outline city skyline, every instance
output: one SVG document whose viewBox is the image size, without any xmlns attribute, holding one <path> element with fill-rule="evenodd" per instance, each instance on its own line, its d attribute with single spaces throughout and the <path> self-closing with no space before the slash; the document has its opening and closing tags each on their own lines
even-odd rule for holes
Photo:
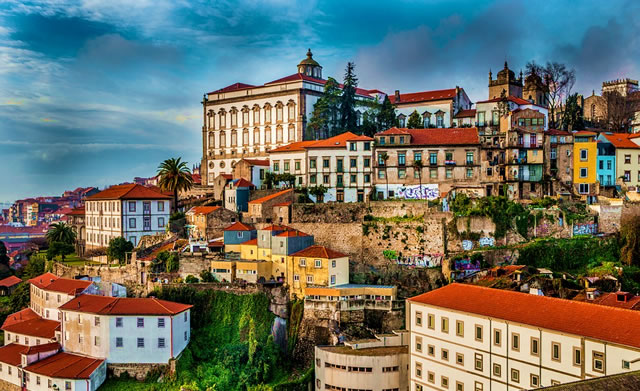
<svg viewBox="0 0 640 391">
<path fill-rule="evenodd" d="M 268 4 L 222 2 L 214 4 L 190 3 L 178 8 L 170 2 L 104 3 L 67 4 L 59 1 L 7 2 L 0 9 L 0 150 L 5 162 L 0 170 L 5 185 L 0 189 L 0 202 L 42 195 L 54 195 L 79 186 L 101 186 L 132 180 L 134 176 L 154 175 L 160 160 L 181 155 L 190 165 L 201 161 L 201 100 L 203 93 L 237 82 L 260 84 L 295 72 L 295 67 L 310 46 L 327 75 L 340 79 L 347 61 L 354 61 L 360 86 L 392 93 L 395 89 L 410 92 L 463 86 L 472 101 L 486 99 L 487 72 L 500 70 L 505 59 L 517 73 L 529 60 L 562 62 L 577 70 L 574 91 L 587 95 L 600 89 L 601 81 L 623 77 L 639 78 L 640 72 L 640 46 L 633 34 L 640 25 L 637 5 L 630 1 L 611 4 L 588 2 L 575 9 L 568 3 L 530 6 L 523 2 L 462 2 L 455 5 L 448 2 L 407 2 L 373 5 L 362 3 L 336 4 L 294 3 L 275 1 Z"/>
</svg>

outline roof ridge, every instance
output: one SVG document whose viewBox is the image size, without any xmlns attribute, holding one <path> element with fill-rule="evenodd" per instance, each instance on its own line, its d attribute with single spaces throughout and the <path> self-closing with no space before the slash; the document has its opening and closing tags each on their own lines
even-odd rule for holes
<svg viewBox="0 0 640 391">
<path fill-rule="evenodd" d="M 154 297 L 153 296 L 152 300 L 163 308 L 170 313 L 171 313 L 175 312 L 171 310 L 162 304 L 159 299 L 158 299 Z"/>
</svg>

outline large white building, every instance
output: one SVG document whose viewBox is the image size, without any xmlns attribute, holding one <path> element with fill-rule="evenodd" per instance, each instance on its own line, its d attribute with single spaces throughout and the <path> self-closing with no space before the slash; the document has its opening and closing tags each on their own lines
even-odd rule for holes
<svg viewBox="0 0 640 391">
<path fill-rule="evenodd" d="M 87 249 L 107 247 L 111 239 L 118 237 L 123 237 L 137 246 L 142 236 L 164 233 L 170 216 L 171 206 L 171 196 L 164 194 L 157 190 L 137 184 L 127 184 L 114 186 L 86 198 L 85 207 L 86 245 Z"/>
<path fill-rule="evenodd" d="M 275 174 L 288 173 L 296 176 L 296 185 L 309 187 L 322 186 L 328 189 L 324 196 L 324 201 L 353 202 L 363 202 L 367 200 L 373 185 L 373 138 L 348 132 L 323 140 L 298 142 L 272 150 L 269 154 L 270 168 Z M 310 196 L 314 201 L 316 196 Z"/>
<path fill-rule="evenodd" d="M 62 341 L 65 351 L 106 359 L 107 363 L 166 364 L 179 355 L 190 342 L 190 310 L 192 306 L 153 298 L 116 298 L 92 295 L 80 295 L 59 308 L 64 315 L 61 327 Z"/>
<path fill-rule="evenodd" d="M 410 332 L 410 390 L 498 391 L 503 390 L 527 390 L 602 376 L 640 370 L 640 334 L 636 331 L 640 320 L 640 312 L 624 309 L 477 286 L 455 283 L 407 300 L 407 325 Z"/>
<path fill-rule="evenodd" d="M 456 86 L 455 88 L 440 90 L 425 91 L 412 93 L 401 93 L 396 89 L 394 96 L 389 96 L 390 101 L 396 108 L 396 112 L 400 128 L 404 128 L 408 126 L 408 121 L 409 117 L 414 111 L 419 114 L 421 121 L 421 126 L 425 128 L 448 128 L 453 126 L 455 116 L 463 111 L 471 109 L 472 102 L 466 94 L 463 88 Z"/>
<path fill-rule="evenodd" d="M 287 144 L 304 140 L 307 121 L 311 118 L 314 105 L 323 93 L 326 80 L 322 78 L 322 66 L 314 60 L 310 49 L 306 57 L 297 66 L 297 73 L 260 85 L 237 83 L 205 94 L 203 101 L 202 155 L 201 170 L 203 184 L 213 185 L 215 178 L 224 173 L 231 173 L 234 165 L 242 158 L 266 158 L 269 151 Z M 377 92 L 357 88 L 355 97 L 360 100 L 373 100 Z"/>
</svg>

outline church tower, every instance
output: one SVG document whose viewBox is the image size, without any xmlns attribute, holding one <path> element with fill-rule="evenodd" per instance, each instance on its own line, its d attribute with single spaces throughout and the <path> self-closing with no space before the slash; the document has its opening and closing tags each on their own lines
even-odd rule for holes
<svg viewBox="0 0 640 391">
<path fill-rule="evenodd" d="M 545 95 L 543 92 L 541 87 L 542 83 L 541 77 L 535 74 L 531 74 L 525 78 L 524 85 L 523 94 L 522 98 L 540 106 L 547 107 L 547 103 Z"/>
<path fill-rule="evenodd" d="M 304 75 L 318 79 L 322 79 L 322 68 L 318 62 L 313 59 L 313 55 L 310 49 L 308 48 L 307 57 L 300 62 L 297 67 L 299 74 L 304 74 Z"/>
<path fill-rule="evenodd" d="M 519 78 L 516 78 L 514 72 L 508 68 L 507 62 L 505 61 L 503 69 L 497 73 L 496 80 L 492 79 L 492 74 L 489 70 L 489 99 L 499 98 L 504 91 L 507 96 L 513 96 L 522 98 L 523 80 L 521 71 Z"/>
</svg>

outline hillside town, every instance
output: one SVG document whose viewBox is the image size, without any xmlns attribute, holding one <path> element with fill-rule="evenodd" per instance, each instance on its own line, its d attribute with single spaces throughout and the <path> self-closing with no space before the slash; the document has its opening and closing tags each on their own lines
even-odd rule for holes
<svg viewBox="0 0 640 391">
<path fill-rule="evenodd" d="M 153 163 L 156 172 L 139 171 L 129 180 L 104 186 L 89 183 L 55 196 L 37 196 L 16 200 L 0 214 L 0 390 L 102 391 L 123 390 L 361 391 L 640 390 L 640 120 L 640 86 L 633 78 L 602 80 L 600 91 L 573 91 L 579 73 L 564 63 L 531 61 L 518 68 L 500 58 L 472 76 L 487 85 L 483 99 L 472 102 L 459 79 L 448 77 L 449 89 L 381 90 L 379 85 L 360 86 L 355 63 L 348 62 L 341 81 L 326 74 L 320 54 L 308 49 L 276 79 L 253 85 L 242 79 L 192 98 L 200 114 L 198 161 L 190 163 L 177 156 Z"/>
</svg>

